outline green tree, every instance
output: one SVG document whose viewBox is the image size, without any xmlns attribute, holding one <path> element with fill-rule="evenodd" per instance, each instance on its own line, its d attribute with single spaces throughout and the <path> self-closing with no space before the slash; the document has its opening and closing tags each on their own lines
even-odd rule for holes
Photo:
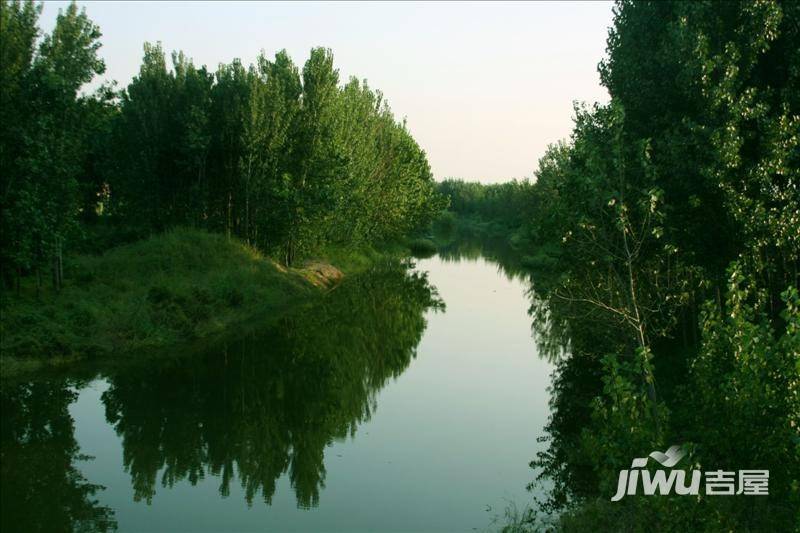
<svg viewBox="0 0 800 533">
<path fill-rule="evenodd" d="M 59 13 L 52 33 L 44 36 L 36 49 L 38 9 L 29 4 L 3 2 L 3 80 L 10 83 L 3 91 L 4 107 L 11 106 L 18 115 L 5 117 L 17 121 L 3 125 L 3 233 L 11 237 L 3 239 L 4 255 L 20 274 L 23 269 L 40 270 L 50 264 L 55 288 L 60 288 L 63 277 L 63 255 L 66 241 L 76 235 L 81 204 L 79 180 L 87 151 L 85 126 L 81 120 L 88 100 L 78 96 L 79 89 L 106 68 L 98 55 L 100 31 L 74 2 Z"/>
</svg>

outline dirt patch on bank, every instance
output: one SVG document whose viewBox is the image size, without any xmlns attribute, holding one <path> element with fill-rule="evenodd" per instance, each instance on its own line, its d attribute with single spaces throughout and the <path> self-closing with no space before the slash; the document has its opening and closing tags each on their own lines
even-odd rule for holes
<svg viewBox="0 0 800 533">
<path fill-rule="evenodd" d="M 331 288 L 339 284 L 345 275 L 337 268 L 330 264 L 317 261 L 309 261 L 298 270 L 309 282 L 318 287 L 323 288 Z"/>
</svg>

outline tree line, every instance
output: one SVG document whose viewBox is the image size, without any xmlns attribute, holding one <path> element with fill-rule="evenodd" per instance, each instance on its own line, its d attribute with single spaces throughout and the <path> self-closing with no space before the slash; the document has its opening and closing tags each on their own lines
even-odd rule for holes
<svg viewBox="0 0 800 533">
<path fill-rule="evenodd" d="M 0 141 L 3 277 L 6 288 L 26 275 L 52 275 L 56 288 L 62 283 L 64 251 L 95 250 L 179 225 L 202 227 L 242 239 L 290 265 L 298 258 L 331 243 L 364 244 L 394 239 L 427 225 L 443 203 L 436 193 L 426 156 L 402 121 L 396 121 L 383 95 L 355 77 L 341 84 L 331 50 L 315 47 L 301 69 L 283 50 L 270 59 L 263 54 L 249 67 L 237 59 L 214 70 L 196 66 L 183 52 L 173 53 L 169 64 L 161 45 L 146 43 L 139 73 L 124 90 L 107 83 L 89 95 L 80 89 L 106 69 L 99 55 L 101 31 L 74 2 L 59 13 L 53 32 L 42 36 L 37 23 L 42 8 L 31 1 L 3 0 L 0 29 L 2 61 L 0 68 Z"/>
<path fill-rule="evenodd" d="M 478 221 L 488 221 L 499 223 L 504 230 L 513 230 L 522 226 L 534 216 L 532 208 L 532 182 L 528 180 L 514 180 L 493 184 L 483 184 L 479 182 L 470 182 L 454 178 L 449 178 L 437 183 L 437 190 L 449 200 L 449 209 L 460 216 L 465 217 Z"/>
<path fill-rule="evenodd" d="M 514 244 L 533 267 L 534 312 L 540 332 L 562 340 L 548 347 L 568 347 L 569 360 L 560 364 L 550 428 L 551 446 L 534 464 L 555 482 L 552 509 L 572 509 L 561 525 L 579 529 L 607 518 L 618 529 L 638 529 L 645 523 L 662 524 L 664 530 L 791 529 L 800 519 L 800 296 L 800 5 L 795 2 L 653 2 L 624 0 L 617 3 L 605 59 L 598 68 L 612 99 L 607 105 L 577 106 L 574 130 L 567 141 L 551 146 L 540 162 L 533 181 L 515 193 L 525 197 L 524 222 L 514 224 Z M 771 498 L 761 501 L 706 498 L 632 499 L 607 507 L 619 470 L 629 468 L 632 458 L 682 442 L 690 446 L 693 464 L 722 469 L 769 468 Z M 501 188 L 451 183 L 445 189 L 454 208 L 512 221 L 518 214 L 496 214 L 492 201 Z M 581 375 L 581 387 L 568 380 Z"/>
</svg>

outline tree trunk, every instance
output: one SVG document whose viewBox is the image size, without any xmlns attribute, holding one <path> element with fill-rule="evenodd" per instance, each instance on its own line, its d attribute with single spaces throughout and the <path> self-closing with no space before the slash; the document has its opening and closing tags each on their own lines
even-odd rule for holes
<svg viewBox="0 0 800 533">
<path fill-rule="evenodd" d="M 250 245 L 250 193 L 249 189 L 251 170 L 252 156 L 248 162 L 248 172 L 246 181 L 245 186 L 245 226 L 246 242 Z"/>
<path fill-rule="evenodd" d="M 63 242 L 61 238 L 59 238 L 58 243 L 58 266 L 59 288 L 59 292 L 63 285 Z"/>
<path fill-rule="evenodd" d="M 63 270 L 62 249 L 61 238 L 57 237 L 55 240 L 55 248 L 52 259 L 52 273 L 54 289 L 58 292 L 61 290 L 63 278 Z"/>
<path fill-rule="evenodd" d="M 58 273 L 57 260 L 57 256 L 54 252 L 51 258 L 51 275 L 53 287 L 55 291 L 58 291 Z"/>
<path fill-rule="evenodd" d="M 227 239 L 231 239 L 231 230 L 232 220 L 231 216 L 232 204 L 232 195 L 229 189 L 228 194 L 226 228 Z"/>
</svg>

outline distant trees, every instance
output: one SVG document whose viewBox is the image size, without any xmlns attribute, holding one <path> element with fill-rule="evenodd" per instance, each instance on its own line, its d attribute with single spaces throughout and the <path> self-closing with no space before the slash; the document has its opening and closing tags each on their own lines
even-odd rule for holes
<svg viewBox="0 0 800 533">
<path fill-rule="evenodd" d="M 460 215 L 483 220 L 490 220 L 499 222 L 511 228 L 518 228 L 528 223 L 536 214 L 532 201 L 533 183 L 528 180 L 516 180 L 494 184 L 482 184 L 478 182 L 468 182 L 458 179 L 451 178 L 438 183 L 438 191 L 449 199 L 449 208 Z"/>
<path fill-rule="evenodd" d="M 396 121 L 381 95 L 355 79 L 342 86 L 329 49 L 314 48 L 301 71 L 283 50 L 271 60 L 263 56 L 247 68 L 238 59 L 211 72 L 195 65 L 184 53 L 173 53 L 169 66 L 160 44 L 145 44 L 140 72 L 122 92 L 105 85 L 91 95 L 80 94 L 81 88 L 106 68 L 98 55 L 100 31 L 73 2 L 59 14 L 53 33 L 41 36 L 36 22 L 42 8 L 30 1 L 4 0 L 0 4 L 0 38 L 2 61 L 0 68 L 0 142 L 2 229 L 1 255 L 4 286 L 13 286 L 20 276 L 50 274 L 57 289 L 63 275 L 63 255 L 100 216 L 130 234 L 141 235 L 179 225 L 198 226 L 235 235 L 280 258 L 286 265 L 328 243 L 368 243 L 393 238 L 428 224 L 443 204 L 435 191 L 426 157 L 403 125 Z"/>
</svg>

